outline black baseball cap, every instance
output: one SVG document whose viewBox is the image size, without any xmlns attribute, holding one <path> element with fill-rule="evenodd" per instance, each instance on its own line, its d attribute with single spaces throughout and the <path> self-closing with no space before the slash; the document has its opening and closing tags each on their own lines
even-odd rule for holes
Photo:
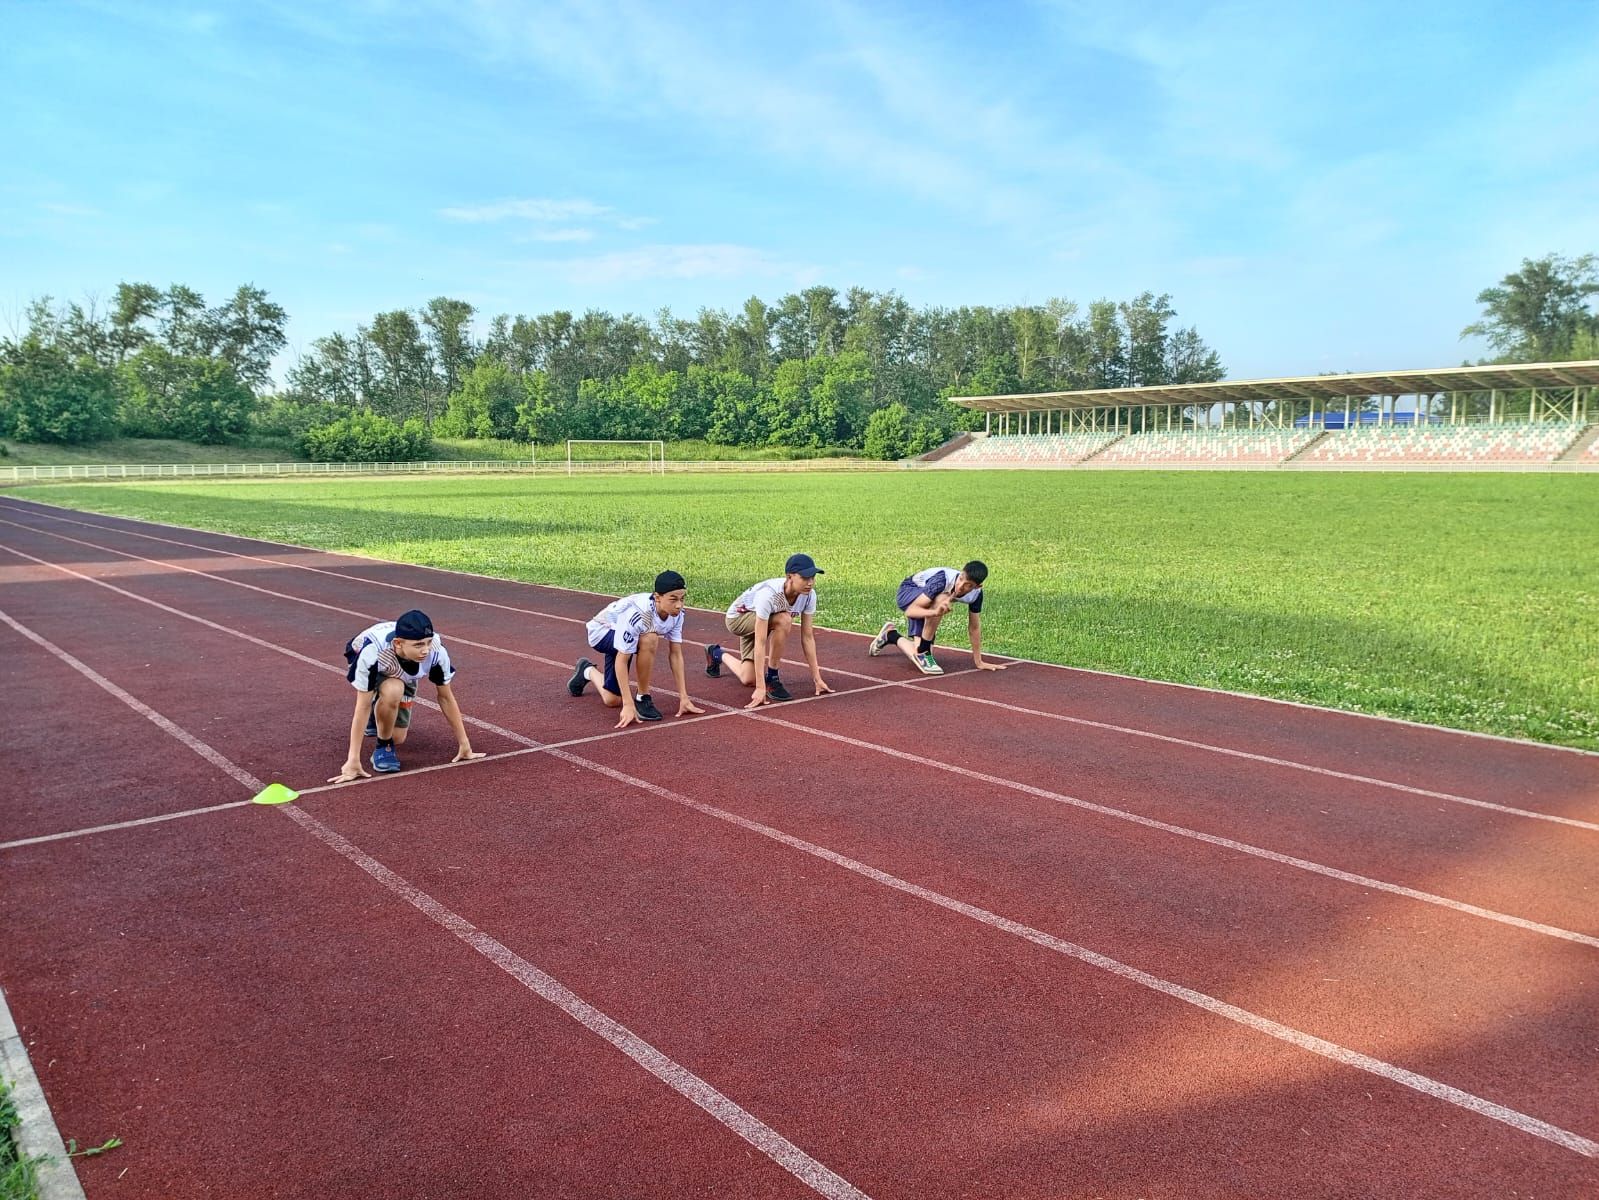
<svg viewBox="0 0 1599 1200">
<path fill-rule="evenodd" d="M 661 595 L 686 588 L 686 583 L 683 576 L 675 570 L 664 570 L 656 578 L 654 584 L 654 594 Z"/>
<path fill-rule="evenodd" d="M 397 619 L 394 636 L 405 640 L 420 640 L 432 637 L 435 633 L 429 616 L 419 610 L 408 610 Z"/>
<path fill-rule="evenodd" d="M 826 572 L 817 566 L 812 557 L 803 553 L 796 553 L 789 557 L 785 566 L 785 574 L 797 573 L 806 578 L 810 578 Z"/>
</svg>

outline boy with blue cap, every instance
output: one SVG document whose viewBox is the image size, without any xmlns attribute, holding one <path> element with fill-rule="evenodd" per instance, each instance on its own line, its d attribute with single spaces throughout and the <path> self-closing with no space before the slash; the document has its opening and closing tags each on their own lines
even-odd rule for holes
<svg viewBox="0 0 1599 1200">
<path fill-rule="evenodd" d="M 435 633 L 430 618 L 419 610 L 408 610 L 395 621 L 378 622 L 347 642 L 344 653 L 348 666 L 347 679 L 357 691 L 349 738 L 349 752 L 339 775 L 327 780 L 333 784 L 370 776 L 360 763 L 362 736 L 377 738 L 371 761 L 373 769 L 383 774 L 401 770 L 396 747 L 406 739 L 418 685 L 424 677 L 436 686 L 439 706 L 459 742 L 454 763 L 486 756 L 472 750 L 463 719 L 451 685 L 455 670 L 442 640 Z"/>
<path fill-rule="evenodd" d="M 663 715 L 653 703 L 650 688 L 656 652 L 663 639 L 669 648 L 669 659 L 679 696 L 678 716 L 703 713 L 689 698 L 682 649 L 686 583 L 681 573 L 667 569 L 656 577 L 653 592 L 633 594 L 610 603 L 587 623 L 588 645 L 605 656 L 603 670 L 586 657 L 579 659 L 567 686 L 571 695 L 580 697 L 589 682 L 594 683 L 602 703 L 608 708 L 622 708 L 618 730 L 638 721 L 659 721 Z M 626 682 L 630 665 L 635 673 L 638 692 L 636 701 Z"/>
<path fill-rule="evenodd" d="M 728 630 L 740 637 L 740 656 L 736 662 L 726 658 L 721 645 L 706 646 L 706 675 L 719 678 L 725 665 L 745 686 L 753 686 L 753 696 L 746 708 L 793 699 L 778 675 L 786 640 L 795 618 L 799 618 L 802 650 L 810 668 L 816 695 L 833 691 L 823 680 L 817 657 L 813 622 L 816 609 L 815 576 L 825 573 L 808 554 L 796 553 L 788 558 L 783 576 L 759 582 L 746 589 L 728 609 L 725 620 Z"/>
</svg>

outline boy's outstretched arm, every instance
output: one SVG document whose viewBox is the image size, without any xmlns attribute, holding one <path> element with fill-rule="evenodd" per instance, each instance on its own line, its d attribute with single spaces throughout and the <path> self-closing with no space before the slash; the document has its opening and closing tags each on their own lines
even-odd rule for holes
<svg viewBox="0 0 1599 1200">
<path fill-rule="evenodd" d="M 693 714 L 703 714 L 703 710 L 694 705 L 689 695 L 681 643 L 671 642 L 669 646 L 669 661 L 680 699 L 677 716 Z"/>
<path fill-rule="evenodd" d="M 372 710 L 376 697 L 376 692 L 357 692 L 350 731 L 347 757 L 338 775 L 327 779 L 329 783 L 349 782 L 359 778 L 370 778 L 370 773 L 361 766 L 361 752 L 365 726 L 368 715 Z"/>
<path fill-rule="evenodd" d="M 834 690 L 825 683 L 819 666 L 814 631 L 812 614 L 806 611 L 801 618 L 801 639 L 804 656 L 811 671 L 814 688 L 817 695 L 830 693 Z"/>
<path fill-rule="evenodd" d="M 487 752 L 473 752 L 458 703 L 454 695 L 452 686 L 448 683 L 437 685 L 439 705 L 457 739 L 459 750 L 451 762 L 460 762 L 485 757 Z"/>
<path fill-rule="evenodd" d="M 983 660 L 981 653 L 980 614 L 974 611 L 969 612 L 968 628 L 974 666 L 981 670 L 1003 670 L 1007 664 L 990 663 Z"/>
</svg>

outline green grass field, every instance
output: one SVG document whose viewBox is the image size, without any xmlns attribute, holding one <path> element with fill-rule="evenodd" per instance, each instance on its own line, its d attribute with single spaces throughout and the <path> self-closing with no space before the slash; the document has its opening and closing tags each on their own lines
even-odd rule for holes
<svg viewBox="0 0 1599 1200">
<path fill-rule="evenodd" d="M 7 452 L 0 460 L 0 466 L 46 466 L 124 464 L 250 463 L 304 461 L 304 457 L 283 445 L 204 445 L 168 439 L 120 438 L 81 446 L 64 446 L 40 443 L 3 442 Z"/>
<path fill-rule="evenodd" d="M 1092 472 L 896 472 L 870 475 L 497 478 L 58 486 L 16 490 L 49 502 L 613 594 L 644 588 L 663 565 L 685 572 L 694 604 L 718 608 L 752 580 L 777 574 L 791 549 L 811 551 L 827 571 L 820 594 L 822 624 L 871 632 L 890 614 L 896 584 L 911 569 L 981 557 L 992 569 L 984 645 L 993 652 L 1266 695 L 1580 747 L 1599 745 L 1599 476 Z M 960 644 L 965 624 L 957 620 L 945 641 Z"/>
</svg>

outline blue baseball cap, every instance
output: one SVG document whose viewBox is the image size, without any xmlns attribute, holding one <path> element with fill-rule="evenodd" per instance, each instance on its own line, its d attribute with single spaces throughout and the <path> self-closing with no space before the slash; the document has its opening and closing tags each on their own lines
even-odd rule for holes
<svg viewBox="0 0 1599 1200">
<path fill-rule="evenodd" d="M 785 573 L 790 574 L 796 573 L 806 578 L 810 578 L 826 572 L 817 566 L 811 556 L 803 553 L 796 553 L 789 557 L 785 566 Z"/>
<path fill-rule="evenodd" d="M 432 623 L 428 616 L 419 610 L 408 610 L 397 619 L 394 637 L 409 640 L 420 640 L 432 637 L 434 633 Z"/>
</svg>

